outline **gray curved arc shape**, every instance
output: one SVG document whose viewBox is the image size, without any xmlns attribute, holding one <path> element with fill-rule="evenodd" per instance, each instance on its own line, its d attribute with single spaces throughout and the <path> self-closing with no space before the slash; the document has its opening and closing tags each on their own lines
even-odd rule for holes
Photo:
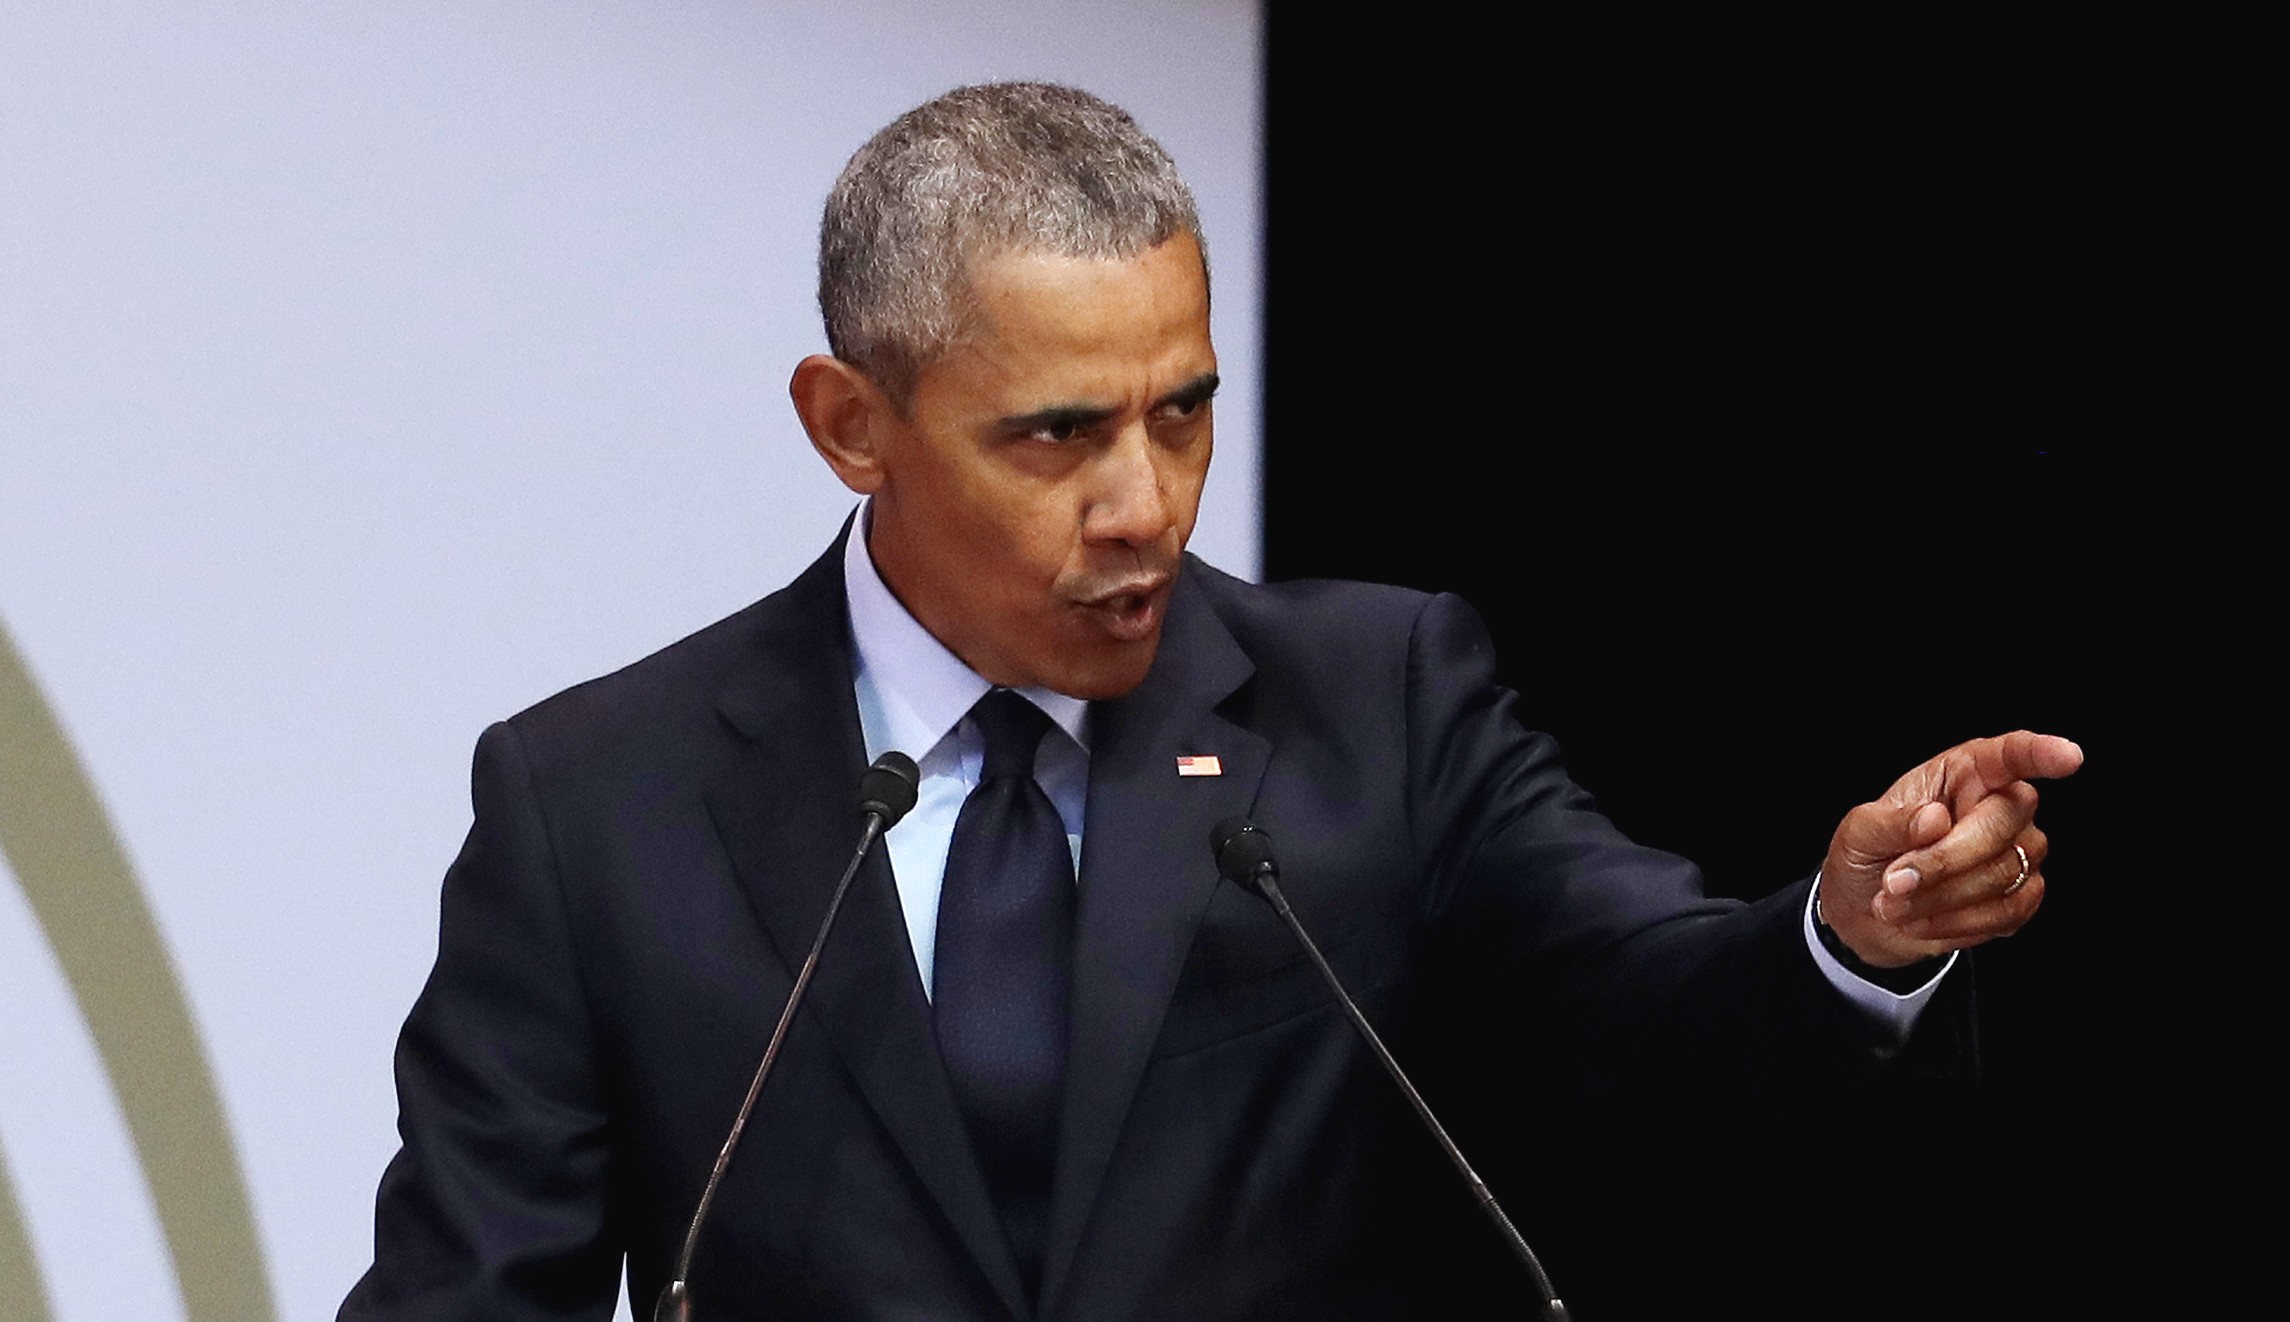
<svg viewBox="0 0 2290 1322">
<path fill-rule="evenodd" d="M 52 1316 L 28 1233 L 16 1204 L 4 1154 L 0 1151 L 0 1300 L 6 1300 L 20 1310 L 25 1322 L 50 1322 Z"/>
<path fill-rule="evenodd" d="M 124 1117 L 158 1216 L 190 1322 L 273 1322 L 275 1313 L 243 1175 L 221 1102 L 180 982 L 140 888 L 92 787 L 4 628 L 0 623 L 0 845 L 79 1005 Z"/>
</svg>

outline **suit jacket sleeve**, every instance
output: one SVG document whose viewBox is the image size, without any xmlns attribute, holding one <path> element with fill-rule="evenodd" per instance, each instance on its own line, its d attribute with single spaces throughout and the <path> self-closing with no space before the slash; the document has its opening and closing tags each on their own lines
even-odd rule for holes
<svg viewBox="0 0 2290 1322">
<path fill-rule="evenodd" d="M 434 970 L 403 1031 L 396 1055 L 402 1148 L 383 1176 L 377 1207 L 375 1264 L 341 1308 L 342 1320 L 608 1319 L 614 1306 L 621 1255 L 607 1209 L 610 1152 L 595 1037 L 580 980 L 551 841 L 517 732 L 505 722 L 490 729 L 479 743 L 473 776 L 474 825 L 443 887 L 440 950 Z"/>
<path fill-rule="evenodd" d="M 1431 599 L 1415 623 L 1408 665 L 1408 817 L 1438 923 L 1468 965 L 1491 970 L 1512 1003 L 1523 997 L 1542 1026 L 1595 1076 L 1594 1086 L 1685 1069 L 1755 1081 L 1774 1070 L 1851 1068 L 1885 1043 L 1882 1033 L 1821 977 L 1799 927 L 1809 878 L 1751 905 L 1705 898 L 1698 870 L 1687 860 L 1628 841 L 1565 774 L 1553 739 L 1526 730 L 1513 711 L 1515 696 L 1495 683 L 1493 648 L 1475 612 L 1456 597 Z"/>
</svg>

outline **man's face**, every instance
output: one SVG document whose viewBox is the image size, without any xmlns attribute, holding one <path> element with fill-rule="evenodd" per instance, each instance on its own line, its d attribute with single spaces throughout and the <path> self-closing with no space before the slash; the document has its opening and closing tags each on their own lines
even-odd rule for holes
<svg viewBox="0 0 2290 1322">
<path fill-rule="evenodd" d="M 1007 687 L 1041 686 L 1090 700 L 1121 695 L 1142 681 L 1155 655 L 1181 550 L 1192 532 L 1212 448 L 1211 397 L 1217 384 L 1202 256 L 1190 236 L 1178 236 L 1129 260 L 1089 260 L 1032 252 L 1005 252 L 971 270 L 972 318 L 966 335 L 918 376 L 908 417 L 891 422 L 881 456 L 869 545 L 887 585 L 924 626 L 983 677 Z"/>
</svg>

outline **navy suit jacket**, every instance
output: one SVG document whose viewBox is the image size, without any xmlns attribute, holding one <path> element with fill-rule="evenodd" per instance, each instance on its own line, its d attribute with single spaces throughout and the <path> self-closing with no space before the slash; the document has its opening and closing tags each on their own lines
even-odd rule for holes
<svg viewBox="0 0 2290 1322">
<path fill-rule="evenodd" d="M 1453 1316 L 1459 1293 L 1526 1286 L 1270 909 L 1217 877 L 1206 840 L 1219 818 L 1246 813 L 1277 842 L 1290 899 L 1405 1059 L 1417 1025 L 1468 1012 L 1483 1057 L 1409 1064 L 1531 1118 L 1536 1097 L 1593 1094 L 1699 1060 L 1742 1075 L 1866 1054 L 1870 1031 L 1820 977 L 1799 933 L 1804 883 L 1751 906 L 1707 900 L 1690 864 L 1625 840 L 1565 776 L 1552 743 L 1517 724 L 1477 617 L 1459 600 L 1354 584 L 1248 585 L 1188 558 L 1174 592 L 1159 657 L 1139 690 L 1096 708 L 1079 897 L 1072 1031 L 1040 1301 L 1027 1301 L 944 1075 L 888 866 L 878 849 L 864 865 L 712 1216 L 691 1279 L 699 1317 L 1114 1320 Z M 853 788 L 864 764 L 838 550 L 783 591 L 627 669 L 559 695 L 487 731 L 476 753 L 473 831 L 444 883 L 439 958 L 397 1050 L 403 1146 L 380 1186 L 376 1263 L 341 1310 L 350 1319 L 608 1318 L 623 1259 L 638 1315 L 646 1315 L 856 834 Z M 1178 777 L 1181 755 L 1214 755 L 1222 775 Z M 1517 1062 L 1567 1060 L 1563 1080 Z"/>
</svg>

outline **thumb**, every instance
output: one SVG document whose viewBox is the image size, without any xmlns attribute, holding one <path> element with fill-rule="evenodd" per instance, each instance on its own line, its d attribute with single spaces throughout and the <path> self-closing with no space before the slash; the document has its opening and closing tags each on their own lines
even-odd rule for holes
<svg viewBox="0 0 2290 1322">
<path fill-rule="evenodd" d="M 1953 821 L 1944 803 L 1931 801 L 1903 804 L 1881 802 L 1864 804 L 1850 811 L 1838 825 L 1824 868 L 1824 883 L 1850 895 L 1861 906 L 1872 902 L 1879 887 L 1889 881 L 1896 892 L 1905 893 L 1919 881 L 1912 869 L 1899 869 L 1901 875 L 1887 878 L 1887 870 L 1902 854 L 1937 843 L 1947 832 Z"/>
</svg>

